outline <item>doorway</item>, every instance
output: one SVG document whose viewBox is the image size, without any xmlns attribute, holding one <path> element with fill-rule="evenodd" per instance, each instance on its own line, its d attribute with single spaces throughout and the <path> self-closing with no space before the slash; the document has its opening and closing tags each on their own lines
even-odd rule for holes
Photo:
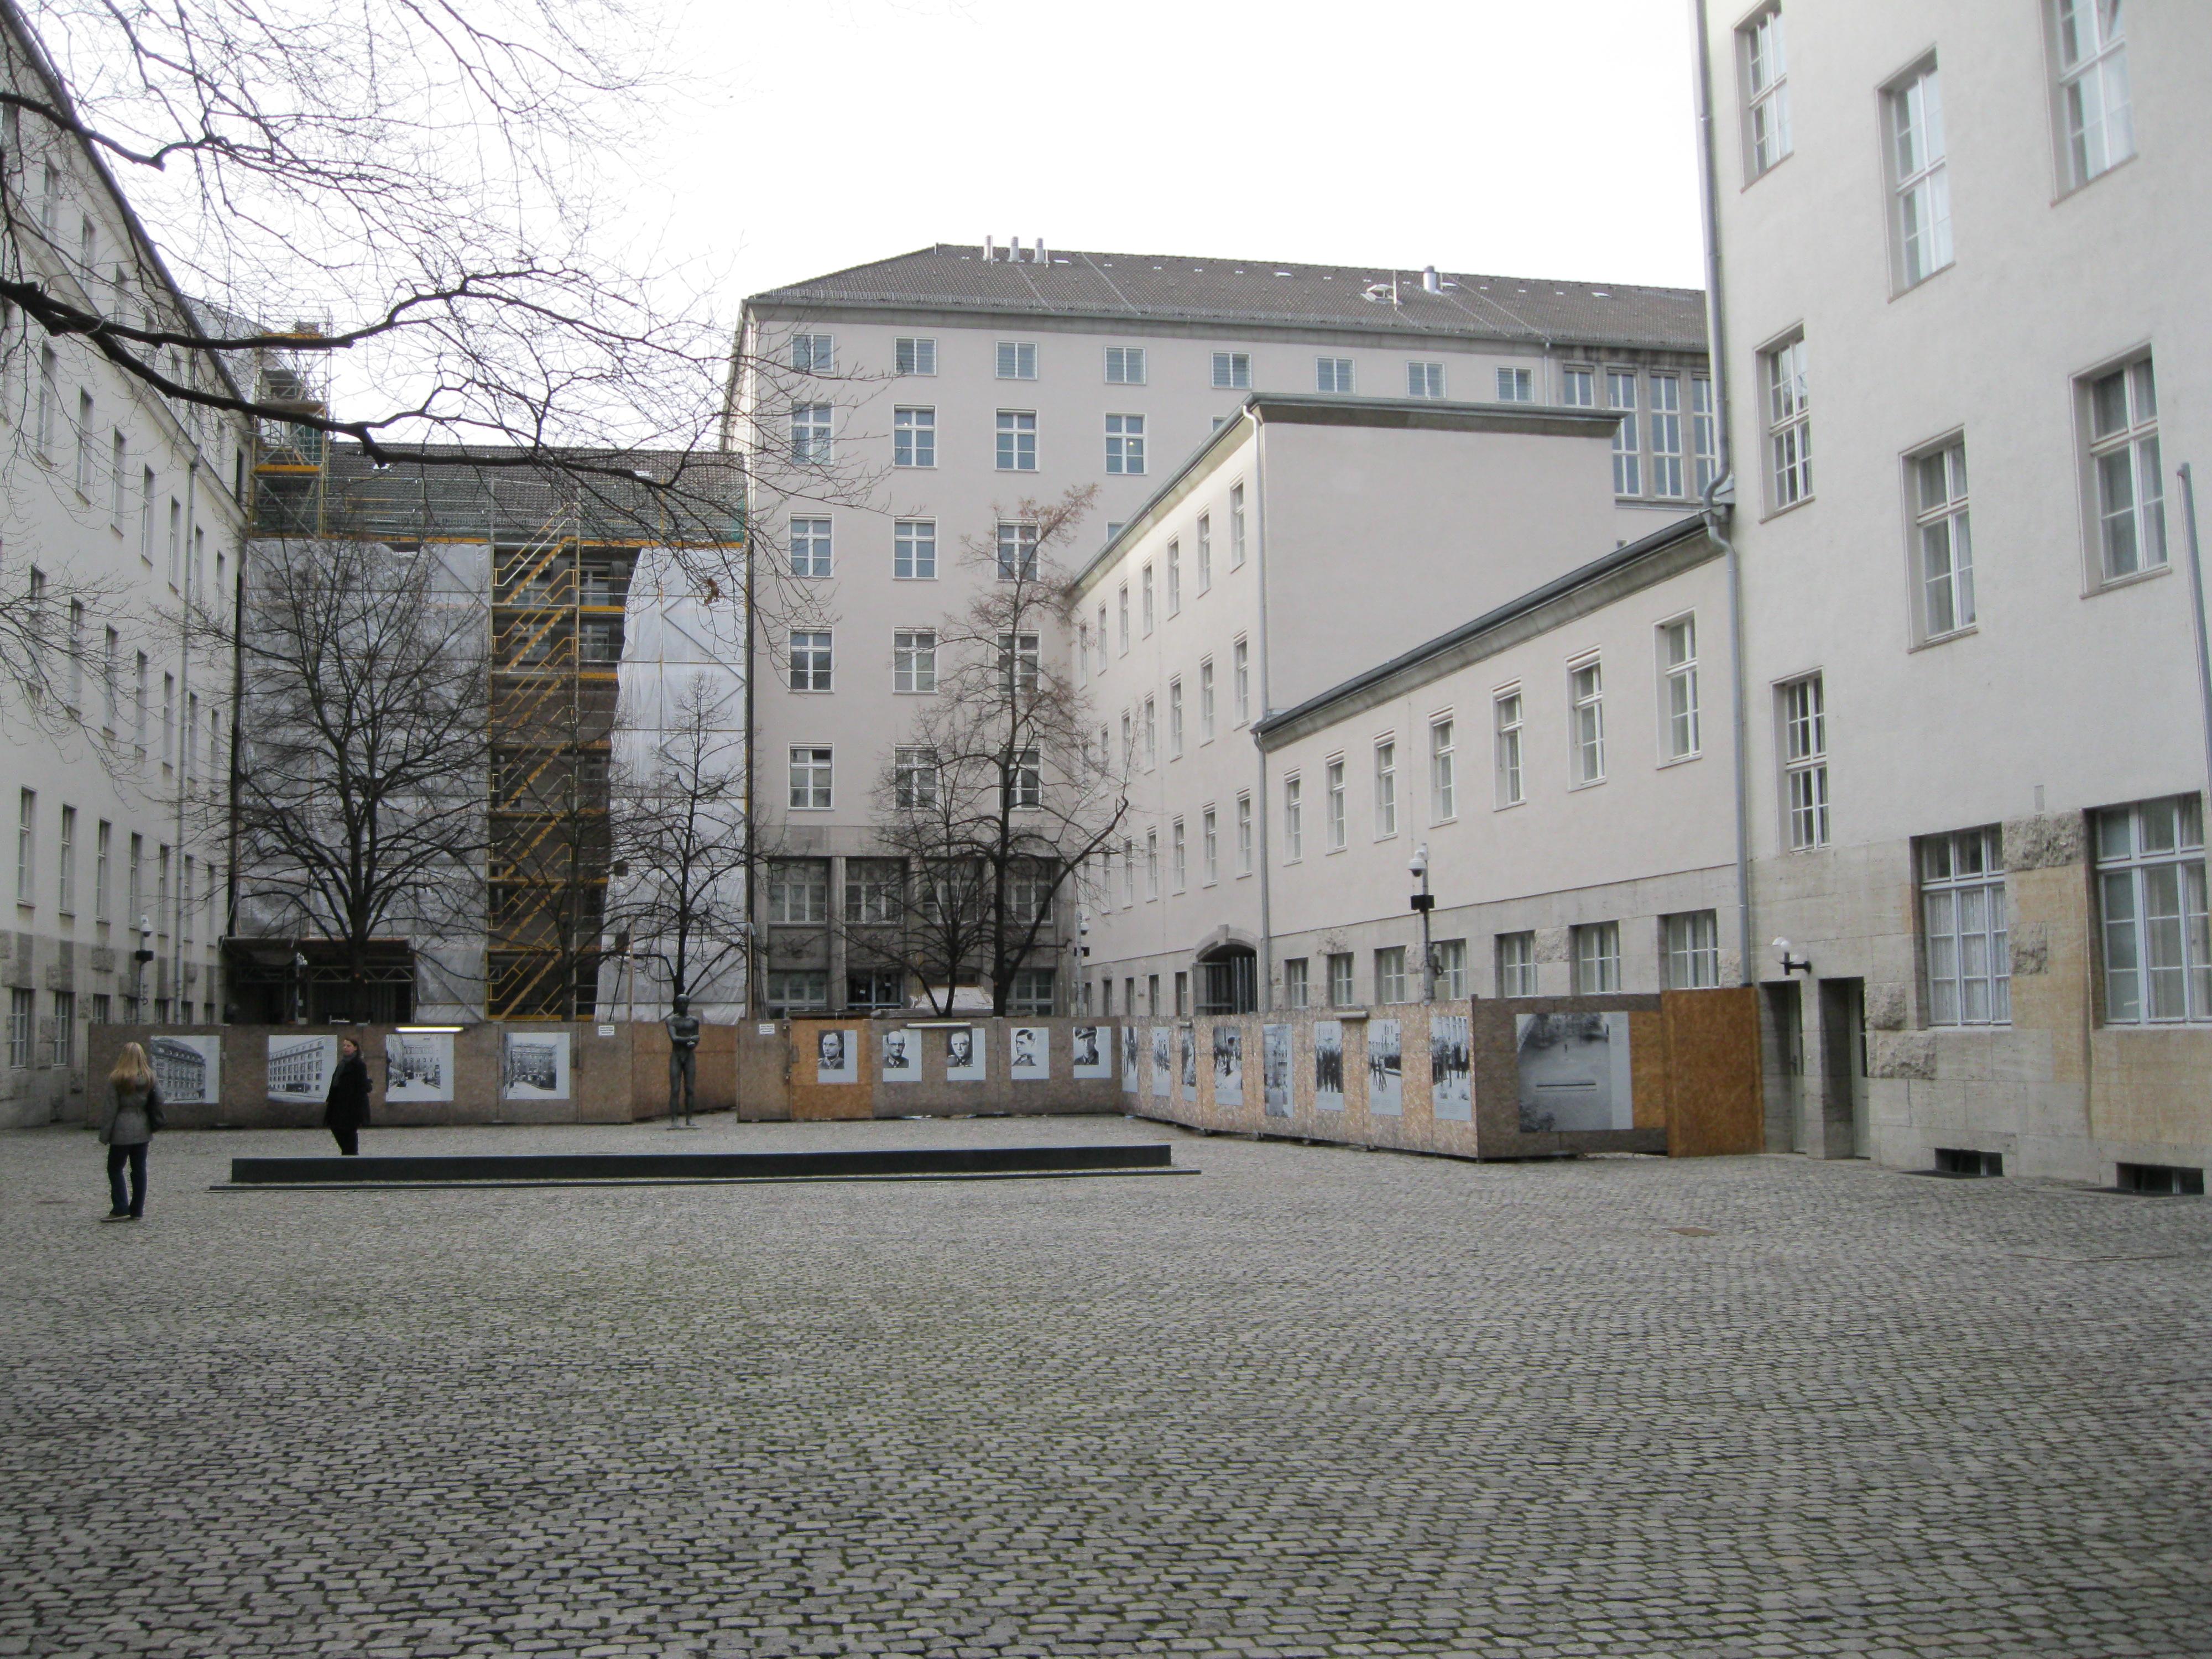
<svg viewBox="0 0 2212 1659">
<path fill-rule="evenodd" d="M 1803 1042 L 1801 988 L 1795 980 L 1763 985 L 1766 1008 L 1765 1069 L 1769 1085 L 1765 1096 L 1771 1105 L 1767 1127 L 1768 1145 L 1802 1153 L 1807 1150 L 1803 1108 Z M 1782 1121 L 1777 1123 L 1773 1109 L 1778 1109 Z"/>
<path fill-rule="evenodd" d="M 1820 981 L 1825 1156 L 1866 1158 L 1871 1157 L 1871 1135 L 1866 1076 L 1863 1014 L 1863 980 L 1857 978 L 1832 978 Z"/>
</svg>

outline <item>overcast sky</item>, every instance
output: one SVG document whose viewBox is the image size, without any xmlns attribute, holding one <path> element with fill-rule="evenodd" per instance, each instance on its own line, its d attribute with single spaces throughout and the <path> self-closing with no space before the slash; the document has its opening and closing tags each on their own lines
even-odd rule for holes
<svg viewBox="0 0 2212 1659">
<path fill-rule="evenodd" d="M 933 242 L 1042 236 L 1051 247 L 1328 262 L 1698 286 L 1700 276 L 1687 7 L 1677 0 L 1414 0 L 1322 6 L 1310 0 L 796 0 L 737 8 L 699 3 L 685 41 L 718 84 L 668 113 L 669 127 L 634 158 L 645 176 L 639 212 L 715 283 L 719 311 L 744 294 Z"/>
</svg>

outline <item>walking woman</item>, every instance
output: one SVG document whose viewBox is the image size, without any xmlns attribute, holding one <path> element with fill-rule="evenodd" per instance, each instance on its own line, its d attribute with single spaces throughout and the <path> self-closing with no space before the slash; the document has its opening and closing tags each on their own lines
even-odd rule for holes
<svg viewBox="0 0 2212 1659">
<path fill-rule="evenodd" d="M 137 1042 L 124 1044 L 110 1077 L 108 1091 L 99 1122 L 99 1137 L 107 1149 L 106 1168 L 111 1193 L 111 1212 L 104 1218 L 110 1222 L 135 1221 L 143 1215 L 148 1150 L 152 1135 L 164 1126 L 163 1102 L 144 1050 Z M 130 1190 L 126 1193 L 124 1177 L 127 1164 Z"/>
<path fill-rule="evenodd" d="M 341 1039 L 341 1056 L 329 1089 L 324 1125 L 331 1131 L 343 1156 L 358 1155 L 358 1129 L 368 1125 L 371 1085 L 369 1073 L 356 1041 L 349 1037 Z"/>
</svg>

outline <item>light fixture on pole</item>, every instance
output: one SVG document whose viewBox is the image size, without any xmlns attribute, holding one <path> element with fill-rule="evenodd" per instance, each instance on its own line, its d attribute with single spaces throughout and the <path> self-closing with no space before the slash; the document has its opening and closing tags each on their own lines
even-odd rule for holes
<svg viewBox="0 0 2212 1659">
<path fill-rule="evenodd" d="M 1433 955 L 1431 943 L 1431 915 L 1435 901 L 1429 889 L 1428 855 L 1425 842 L 1416 847 L 1408 862 L 1409 872 L 1419 881 L 1419 890 L 1412 896 L 1411 907 L 1420 916 L 1424 1002 L 1433 1002 L 1435 999 Z"/>
<path fill-rule="evenodd" d="M 1780 963 L 1786 976 L 1802 971 L 1810 978 L 1810 964 L 1808 959 L 1793 956 L 1793 947 L 1790 940 L 1784 937 L 1778 937 L 1771 942 L 1780 958 Z"/>
</svg>

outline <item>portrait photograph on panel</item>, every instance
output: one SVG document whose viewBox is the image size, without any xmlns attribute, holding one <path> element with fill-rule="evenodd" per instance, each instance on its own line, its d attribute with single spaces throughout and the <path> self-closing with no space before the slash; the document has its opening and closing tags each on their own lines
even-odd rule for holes
<svg viewBox="0 0 2212 1659">
<path fill-rule="evenodd" d="M 976 1028 L 963 1026 L 946 1030 L 946 1078 L 951 1082 L 984 1081 L 987 1078 L 985 1046 Z"/>
<path fill-rule="evenodd" d="M 1337 1113 L 1345 1109 L 1343 1045 L 1343 1027 L 1340 1020 L 1316 1021 L 1314 1027 L 1314 1065 L 1316 1109 Z"/>
<path fill-rule="evenodd" d="M 1179 1098 L 1186 1103 L 1195 1103 L 1197 1098 L 1195 1036 L 1192 1024 L 1183 1024 L 1177 1029 L 1177 1053 Z"/>
<path fill-rule="evenodd" d="M 1071 1028 L 1072 1074 L 1078 1080 L 1111 1079 L 1114 1070 L 1110 1029 L 1092 1025 L 1080 1025 Z"/>
<path fill-rule="evenodd" d="M 885 1030 L 880 1037 L 882 1077 L 885 1082 L 920 1082 L 921 1074 L 921 1033 L 905 1029 Z"/>
<path fill-rule="evenodd" d="M 1049 1028 L 1039 1026 L 1017 1026 L 1010 1028 L 1010 1078 L 1015 1081 L 1042 1081 L 1049 1079 Z"/>
<path fill-rule="evenodd" d="M 848 1085 L 858 1082 L 858 1060 L 859 1034 L 856 1029 L 829 1028 L 817 1030 L 816 1082 L 822 1085 Z"/>
</svg>

